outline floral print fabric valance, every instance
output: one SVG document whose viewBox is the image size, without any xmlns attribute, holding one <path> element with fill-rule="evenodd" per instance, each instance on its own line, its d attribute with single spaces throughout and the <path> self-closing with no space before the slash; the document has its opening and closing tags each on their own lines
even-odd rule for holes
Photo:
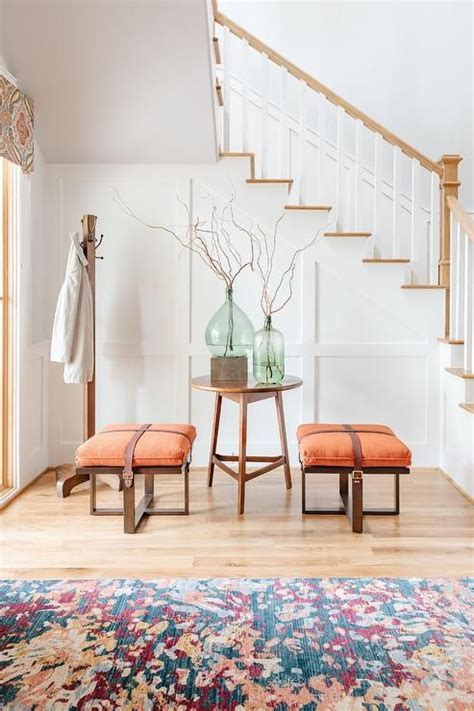
<svg viewBox="0 0 474 711">
<path fill-rule="evenodd" d="M 33 102 L 0 73 L 0 156 L 20 166 L 25 173 L 31 173 L 33 169 L 34 143 L 34 113 Z"/>
</svg>

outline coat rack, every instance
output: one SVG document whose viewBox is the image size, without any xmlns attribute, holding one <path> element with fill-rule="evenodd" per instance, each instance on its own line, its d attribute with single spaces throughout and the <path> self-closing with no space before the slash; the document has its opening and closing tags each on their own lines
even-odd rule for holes
<svg viewBox="0 0 474 711">
<path fill-rule="evenodd" d="M 97 216 L 86 213 L 81 219 L 83 237 L 81 245 L 88 262 L 87 269 L 92 295 L 94 366 L 93 379 L 84 385 L 84 439 L 88 439 L 95 434 L 96 426 L 96 349 L 95 327 L 96 316 L 95 299 L 95 260 L 104 258 L 97 255 L 97 250 L 103 239 L 103 234 L 98 241 L 96 235 L 96 228 Z M 68 465 L 57 468 L 57 477 L 56 492 L 59 497 L 64 498 L 68 496 L 75 487 L 89 480 L 89 476 L 84 474 L 77 474 L 74 467 Z M 117 488 L 115 478 L 108 477 L 107 481 L 113 488 Z"/>
</svg>

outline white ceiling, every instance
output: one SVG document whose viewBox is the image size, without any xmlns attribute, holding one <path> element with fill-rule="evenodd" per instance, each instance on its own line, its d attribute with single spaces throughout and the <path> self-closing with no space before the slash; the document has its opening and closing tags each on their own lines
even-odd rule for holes
<svg viewBox="0 0 474 711">
<path fill-rule="evenodd" d="M 0 0 L 2 4 L 0 48 L 9 71 L 17 77 L 19 86 L 35 100 L 36 134 L 46 161 L 54 163 L 210 163 L 216 161 L 216 139 L 207 0 Z"/>
</svg>

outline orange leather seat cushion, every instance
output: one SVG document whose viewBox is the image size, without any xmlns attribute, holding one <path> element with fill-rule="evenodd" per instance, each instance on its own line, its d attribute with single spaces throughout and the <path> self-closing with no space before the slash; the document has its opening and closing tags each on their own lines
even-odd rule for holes
<svg viewBox="0 0 474 711">
<path fill-rule="evenodd" d="M 133 462 L 133 467 L 162 466 L 181 466 L 188 457 L 196 435 L 195 427 L 191 425 L 173 424 L 152 424 L 150 428 L 143 434 L 136 444 Z M 80 467 L 123 467 L 126 448 L 135 431 L 139 429 L 141 425 L 133 424 L 116 424 L 106 426 L 98 433 L 82 444 L 76 452 L 76 464 Z"/>
<path fill-rule="evenodd" d="M 325 424 L 305 424 L 298 427 L 297 434 L 299 445 L 300 460 L 304 466 L 354 466 L 354 456 L 351 438 L 341 425 Z M 356 430 L 361 443 L 363 468 L 378 467 L 408 467 L 411 463 L 411 452 L 405 444 L 395 436 L 392 430 L 388 426 L 366 424 L 362 425 L 352 424 L 351 427 Z M 335 433 L 308 434 L 312 432 L 322 432 L 329 429 L 338 429 Z M 383 434 L 373 434 L 374 431 Z M 359 430 L 369 431 L 366 433 Z"/>
</svg>

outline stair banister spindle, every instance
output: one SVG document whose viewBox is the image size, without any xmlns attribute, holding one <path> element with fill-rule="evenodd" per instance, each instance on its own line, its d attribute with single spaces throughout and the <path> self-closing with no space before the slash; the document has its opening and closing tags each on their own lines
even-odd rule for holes
<svg viewBox="0 0 474 711">
<path fill-rule="evenodd" d="M 458 221 L 455 228 L 451 232 L 452 238 L 452 242 L 455 246 L 455 262 L 456 282 L 453 289 L 453 283 L 451 282 L 450 292 L 455 304 L 455 331 L 457 335 L 454 336 L 455 339 L 463 340 L 464 336 L 463 331 L 464 323 L 463 319 L 464 303 L 464 288 L 465 276 L 463 267 L 464 249 L 463 239 L 465 236 L 462 231 L 461 226 Z"/>
<path fill-rule="evenodd" d="M 474 372 L 474 241 L 469 238 L 469 235 L 465 234 L 464 237 L 464 326 L 463 330 L 464 334 L 464 353 L 463 366 L 464 370 L 470 373 Z"/>
<path fill-rule="evenodd" d="M 305 115 L 305 104 L 307 84 L 301 79 L 299 87 L 299 115 L 298 138 L 297 167 L 296 166 L 295 182 L 293 188 L 293 198 L 296 203 L 302 202 L 304 181 L 304 153 L 306 142 Z"/>
<path fill-rule="evenodd" d="M 249 43 L 245 38 L 241 43 L 241 61 L 242 81 L 241 85 L 242 107 L 241 126 L 242 124 L 242 151 L 246 152 L 250 151 L 249 134 L 249 108 L 248 91 Z"/>
<path fill-rule="evenodd" d="M 327 147 L 326 144 L 326 127 L 327 105 L 327 101 L 324 94 L 318 94 L 319 103 L 318 108 L 318 141 L 317 186 L 317 198 L 320 204 L 323 204 L 324 200 L 323 190 L 324 188 L 324 166 Z"/>
<path fill-rule="evenodd" d="M 356 231 L 361 229 L 359 204 L 361 199 L 362 175 L 362 159 L 363 137 L 364 126 L 361 120 L 357 118 L 356 125 L 355 150 L 355 166 L 354 189 L 354 227 Z"/>
<path fill-rule="evenodd" d="M 428 250 L 429 254 L 428 270 L 428 284 L 437 284 L 438 274 L 439 248 L 439 207 L 438 192 L 439 180 L 435 173 L 430 173 L 430 209 L 429 238 Z"/>
<path fill-rule="evenodd" d="M 344 181 L 344 145 L 345 113 L 342 107 L 337 107 L 337 137 L 336 176 L 336 212 L 337 228 L 342 230 L 343 226 L 342 221 L 342 200 Z"/>
<path fill-rule="evenodd" d="M 420 165 L 417 159 L 413 158 L 411 161 L 411 200 L 410 249 L 410 258 L 412 263 L 411 267 L 414 271 L 419 267 L 420 257 L 420 253 L 419 242 L 416 236 L 421 233 L 419 215 L 420 174 Z"/>
<path fill-rule="evenodd" d="M 379 207 L 379 201 L 381 194 L 381 180 L 382 158 L 381 154 L 382 144 L 382 136 L 378 133 L 374 133 L 374 178 L 373 201 L 373 234 L 374 246 L 379 242 L 379 215 L 378 211 Z"/>
<path fill-rule="evenodd" d="M 231 78 L 230 55 L 230 30 L 226 27 L 224 27 L 223 46 L 223 99 L 224 103 L 223 108 L 223 150 L 227 152 L 230 151 L 230 84 Z"/>
<path fill-rule="evenodd" d="M 393 185 L 392 198 L 392 255 L 394 259 L 400 257 L 400 200 L 401 190 L 400 186 L 401 158 L 401 149 L 397 146 L 393 146 L 393 168 L 392 181 Z"/>
<path fill-rule="evenodd" d="M 449 336 L 453 339 L 459 339 L 459 323 L 456 317 L 456 303 L 459 297 L 459 281 L 457 251 L 459 246 L 456 239 L 451 239 L 450 248 L 450 301 L 449 305 L 450 323 L 450 331 Z M 451 212 L 450 217 L 450 231 L 452 235 L 455 235 L 458 224 L 455 219 L 455 217 Z"/>
<path fill-rule="evenodd" d="M 279 133 L 280 149 L 279 153 L 280 157 L 279 161 L 280 165 L 280 178 L 288 177 L 289 173 L 289 127 L 288 116 L 286 108 L 287 91 L 288 83 L 288 72 L 285 67 L 281 67 L 280 72 L 280 111 L 279 120 L 280 118 Z"/>
<path fill-rule="evenodd" d="M 268 144 L 269 122 L 269 104 L 268 100 L 269 92 L 269 59 L 267 55 L 262 53 L 261 57 L 262 73 L 262 93 L 261 100 L 262 104 L 261 109 L 261 177 L 263 178 L 268 177 L 268 169 L 269 153 Z"/>
</svg>

